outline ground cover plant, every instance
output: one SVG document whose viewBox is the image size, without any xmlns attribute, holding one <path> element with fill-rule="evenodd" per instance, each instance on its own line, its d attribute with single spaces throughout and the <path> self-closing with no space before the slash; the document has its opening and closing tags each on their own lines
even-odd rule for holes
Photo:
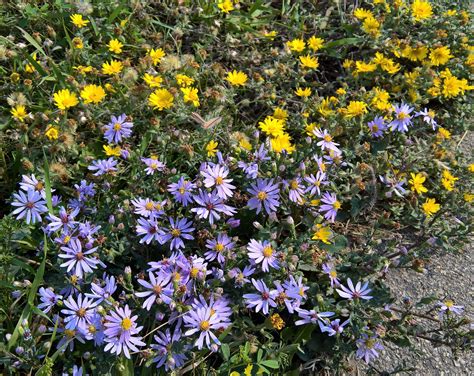
<svg viewBox="0 0 474 376">
<path fill-rule="evenodd" d="M 454 357 L 471 348 L 472 332 L 463 308 L 447 296 L 429 296 L 417 302 L 391 295 L 383 280 L 394 267 L 406 267 L 422 272 L 432 253 L 460 251 L 472 230 L 473 160 L 460 152 L 472 113 L 473 36 L 468 4 L 417 0 L 354 2 L 326 1 L 178 1 L 8 1 L 0 10 L 1 109 L 0 136 L 2 179 L 0 217 L 1 364 L 7 374 L 68 375 L 148 374 L 287 375 L 350 372 L 363 361 L 372 373 L 409 371 L 409 363 L 378 371 L 370 364 L 389 341 L 407 347 L 415 339 L 451 347 Z"/>
</svg>

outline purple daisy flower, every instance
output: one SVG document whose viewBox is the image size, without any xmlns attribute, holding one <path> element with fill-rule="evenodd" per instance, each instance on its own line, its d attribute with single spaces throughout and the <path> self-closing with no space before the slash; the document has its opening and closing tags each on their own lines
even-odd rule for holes
<svg viewBox="0 0 474 376">
<path fill-rule="evenodd" d="M 437 304 L 440 308 L 440 316 L 442 316 L 446 313 L 450 313 L 450 312 L 454 313 L 458 315 L 462 315 L 463 313 L 464 307 L 459 305 L 455 305 L 453 301 L 451 300 L 447 300 L 443 302 L 438 302 Z"/>
<path fill-rule="evenodd" d="M 299 326 L 299 325 L 323 323 L 322 324 L 326 323 L 324 322 L 325 318 L 334 316 L 335 312 L 318 312 L 313 309 L 314 310 L 309 310 L 298 308 L 295 309 L 298 313 L 299 318 L 300 316 L 300 320 L 295 321 L 295 325 Z"/>
<path fill-rule="evenodd" d="M 275 300 L 278 294 L 276 290 L 271 290 L 268 288 L 263 280 L 256 280 L 252 278 L 252 283 L 259 293 L 244 294 L 243 297 L 246 300 L 247 308 L 255 308 L 255 312 L 259 312 L 261 309 L 264 314 L 268 314 L 269 310 L 269 307 L 277 307 Z"/>
<path fill-rule="evenodd" d="M 262 264 L 262 269 L 264 272 L 268 272 L 270 267 L 277 269 L 279 269 L 279 265 L 278 261 L 275 256 L 276 250 L 272 246 L 270 242 L 266 240 L 262 242 L 251 239 L 247 247 L 248 252 L 248 256 L 251 260 L 257 264 Z"/>
<path fill-rule="evenodd" d="M 378 138 L 383 136 L 383 132 L 387 129 L 387 127 L 384 120 L 382 116 L 376 116 L 373 121 L 369 122 L 368 124 L 369 130 L 370 128 L 371 136 L 374 138 Z"/>
<path fill-rule="evenodd" d="M 390 190 L 384 194 L 386 197 L 391 198 L 394 192 L 398 197 L 403 197 L 407 192 L 407 190 L 403 187 L 406 183 L 406 180 L 398 180 L 397 177 L 381 176 L 379 176 L 380 181 Z"/>
<path fill-rule="evenodd" d="M 62 334 L 61 338 L 56 347 L 58 349 L 64 348 L 60 351 L 64 352 L 68 348 L 71 353 L 74 349 L 75 342 L 76 340 L 83 344 L 85 343 L 83 332 L 79 330 L 62 328 L 58 327 L 57 332 Z"/>
<path fill-rule="evenodd" d="M 183 316 L 183 320 L 187 328 L 191 328 L 184 333 L 185 336 L 189 336 L 199 332 L 199 337 L 196 341 L 195 344 L 200 351 L 204 346 L 204 341 L 210 350 L 212 344 L 220 345 L 221 343 L 211 330 L 217 330 L 222 327 L 221 318 L 216 312 L 213 312 L 211 308 L 199 307 L 199 308 L 189 311 Z"/>
<path fill-rule="evenodd" d="M 370 337 L 366 334 L 363 334 L 361 338 L 356 341 L 357 349 L 356 353 L 356 357 L 361 359 L 363 358 L 367 364 L 373 359 L 375 359 L 380 354 L 376 351 L 385 349 L 378 341 L 376 334 Z"/>
<path fill-rule="evenodd" d="M 275 300 L 279 306 L 285 304 L 289 313 L 293 313 L 295 308 L 299 306 L 299 303 L 294 300 L 293 298 L 289 297 L 286 288 L 279 281 L 275 281 L 274 284 L 276 288 L 277 295 L 275 296 Z"/>
<path fill-rule="evenodd" d="M 195 212 L 200 219 L 205 219 L 209 218 L 209 222 L 211 225 L 216 221 L 220 220 L 219 212 L 232 217 L 235 213 L 235 208 L 224 204 L 221 198 L 214 192 L 210 193 L 200 190 L 199 194 L 193 196 L 194 201 L 201 207 L 194 208 L 190 211 Z"/>
<path fill-rule="evenodd" d="M 79 212 L 79 208 L 74 208 L 69 214 L 64 206 L 59 209 L 59 217 L 51 214 L 46 218 L 51 222 L 47 226 L 47 230 L 50 232 L 54 232 L 62 228 L 63 228 L 63 231 L 68 232 L 68 230 L 73 229 L 78 222 L 74 220 L 76 216 Z"/>
<path fill-rule="evenodd" d="M 303 197 L 305 190 L 305 188 L 300 177 L 296 177 L 288 182 L 289 194 L 289 200 L 295 203 L 300 203 L 303 201 Z"/>
<path fill-rule="evenodd" d="M 220 264 L 224 264 L 226 260 L 225 254 L 230 253 L 235 246 L 235 244 L 225 233 L 219 233 L 216 239 L 211 239 L 206 241 L 206 248 L 211 249 L 205 253 L 204 256 L 208 261 L 212 261 L 216 259 Z"/>
<path fill-rule="evenodd" d="M 360 281 L 354 286 L 352 280 L 348 277 L 347 282 L 348 288 L 341 284 L 339 289 L 335 289 L 341 297 L 351 300 L 359 299 L 369 300 L 373 298 L 367 294 L 372 290 L 368 288 L 368 282 L 365 282 L 363 286 Z"/>
<path fill-rule="evenodd" d="M 173 289 L 169 287 L 170 276 L 163 273 L 156 275 L 152 272 L 149 272 L 149 277 L 150 283 L 142 279 L 137 280 L 139 284 L 148 289 L 148 291 L 140 292 L 136 292 L 135 295 L 141 298 L 147 297 L 142 306 L 149 311 L 154 303 L 157 302 L 168 304 L 172 302 Z"/>
<path fill-rule="evenodd" d="M 183 366 L 187 358 L 185 354 L 174 350 L 174 344 L 180 344 L 182 335 L 180 329 L 175 329 L 174 333 L 172 336 L 169 328 L 164 332 L 158 331 L 154 338 L 156 343 L 151 345 L 151 348 L 156 351 L 156 356 L 152 359 L 153 363 L 156 363 L 156 367 L 159 368 L 164 365 L 165 371 L 173 370 L 174 369 Z"/>
<path fill-rule="evenodd" d="M 407 104 L 403 103 L 399 105 L 394 105 L 393 109 L 395 113 L 395 118 L 389 125 L 392 131 L 396 130 L 397 131 L 403 133 L 408 131 L 408 126 L 412 124 L 412 116 L 409 114 L 415 109 Z"/>
<path fill-rule="evenodd" d="M 175 249 L 178 250 L 185 247 L 183 239 L 191 240 L 195 238 L 191 234 L 194 230 L 193 226 L 192 228 L 193 223 L 185 218 L 177 219 L 179 218 L 174 219 L 171 217 L 168 218 L 170 224 L 170 228 L 165 231 L 161 237 L 161 244 L 166 243 L 171 240 L 170 247 L 171 250 Z"/>
<path fill-rule="evenodd" d="M 322 266 L 323 273 L 327 274 L 329 276 L 330 280 L 331 287 L 338 286 L 340 285 L 340 281 L 337 276 L 337 272 L 335 268 L 332 264 L 328 263 L 324 263 Z"/>
<path fill-rule="evenodd" d="M 317 146 L 320 146 L 322 151 L 327 150 L 325 149 L 332 150 L 337 153 L 338 153 L 342 152 L 336 147 L 340 144 L 334 142 L 332 137 L 326 129 L 322 130 L 320 128 L 316 128 L 313 130 L 313 134 L 317 137 L 321 139 L 321 141 L 317 142 Z"/>
<path fill-rule="evenodd" d="M 150 158 L 141 158 L 141 161 L 147 166 L 144 172 L 148 175 L 152 175 L 157 171 L 163 171 L 165 167 L 165 164 L 154 157 Z"/>
<path fill-rule="evenodd" d="M 324 213 L 324 218 L 329 221 L 333 223 L 335 220 L 337 213 L 338 209 L 340 209 L 341 205 L 341 204 L 337 199 L 336 194 L 334 193 L 325 192 L 322 197 L 321 200 L 322 204 L 319 209 L 319 212 Z"/>
<path fill-rule="evenodd" d="M 146 218 L 150 217 L 151 218 L 157 218 L 163 215 L 164 213 L 163 207 L 166 205 L 166 200 L 160 202 L 156 202 L 148 198 L 142 199 L 143 198 L 138 198 L 131 201 L 135 208 L 134 213 Z"/>
<path fill-rule="evenodd" d="M 426 108 L 424 110 L 416 113 L 415 114 L 416 117 L 422 116 L 423 117 L 423 121 L 430 125 L 431 125 L 433 130 L 436 130 L 438 124 L 434 118 L 435 114 L 434 111 L 433 111 Z"/>
<path fill-rule="evenodd" d="M 290 275 L 290 279 L 284 282 L 283 287 L 285 288 L 286 292 L 289 297 L 294 299 L 300 303 L 307 298 L 306 292 L 310 287 L 303 284 L 303 277 L 301 276 L 298 277 L 298 280 L 295 279 L 293 275 Z"/>
<path fill-rule="evenodd" d="M 46 199 L 45 183 L 44 182 L 37 179 L 33 173 L 31 176 L 26 175 L 22 175 L 22 182 L 20 182 L 20 189 L 26 192 L 28 192 L 30 189 L 36 191 L 41 194 L 42 199 Z M 54 188 L 50 191 L 54 192 Z"/>
<path fill-rule="evenodd" d="M 317 195 L 321 195 L 320 187 L 323 185 L 328 185 L 329 183 L 330 182 L 326 180 L 326 173 L 321 171 L 318 171 L 315 176 L 312 174 L 308 176 L 307 175 L 304 179 L 309 185 L 306 190 L 306 193 L 308 193 L 312 196 L 316 194 L 317 192 Z"/>
<path fill-rule="evenodd" d="M 247 178 L 250 179 L 256 179 L 258 175 L 258 165 L 255 163 L 246 163 L 242 161 L 238 161 L 238 167 L 245 173 Z"/>
<path fill-rule="evenodd" d="M 104 272 L 103 284 L 102 285 L 92 282 L 91 287 L 92 293 L 85 293 L 86 296 L 93 299 L 97 299 L 97 303 L 100 303 L 104 301 L 108 304 L 111 304 L 110 299 L 116 290 L 117 286 L 116 281 L 114 276 L 106 276 Z"/>
<path fill-rule="evenodd" d="M 168 185 L 168 190 L 173 196 L 175 200 L 185 206 L 192 202 L 192 192 L 197 186 L 193 183 L 185 180 L 182 176 L 177 183 L 173 183 Z"/>
<path fill-rule="evenodd" d="M 60 312 L 67 316 L 64 319 L 66 329 L 85 331 L 89 323 L 90 323 L 95 312 L 95 308 L 98 303 L 88 299 L 88 298 L 83 296 L 83 294 L 78 294 L 77 301 L 75 301 L 72 295 L 63 301 L 64 305 L 67 309 L 62 309 Z"/>
<path fill-rule="evenodd" d="M 41 287 L 38 292 L 38 293 L 40 297 L 41 304 L 39 304 L 37 308 L 42 310 L 44 313 L 48 313 L 62 298 L 62 295 L 55 294 L 53 290 L 48 288 L 48 289 Z"/>
<path fill-rule="evenodd" d="M 161 236 L 164 232 L 160 229 L 156 220 L 152 218 L 152 219 L 139 218 L 137 221 L 138 223 L 136 227 L 136 231 L 138 236 L 144 236 L 140 239 L 140 243 L 144 243 L 149 244 L 155 240 L 159 242 L 161 241 Z"/>
<path fill-rule="evenodd" d="M 137 327 L 136 321 L 138 316 L 132 316 L 132 313 L 127 304 L 124 308 L 117 307 L 115 311 L 111 311 L 110 314 L 105 316 L 106 321 L 104 325 L 106 328 L 104 332 L 106 337 L 105 340 L 107 344 L 103 350 L 119 355 L 123 352 L 126 358 L 131 359 L 130 350 L 137 352 L 139 351 L 137 347 L 146 345 L 137 334 L 141 331 L 143 327 Z"/>
<path fill-rule="evenodd" d="M 241 287 L 245 284 L 250 282 L 250 281 L 247 277 L 251 276 L 255 271 L 254 267 L 249 266 L 245 266 L 245 267 L 243 271 L 239 268 L 235 268 L 231 269 L 228 273 L 229 277 L 234 279 L 235 281 L 236 287 L 240 288 Z"/>
<path fill-rule="evenodd" d="M 204 179 L 204 184 L 206 188 L 216 187 L 215 189 L 218 197 L 219 197 L 225 200 L 233 195 L 232 190 L 236 188 L 234 185 L 230 184 L 233 180 L 227 178 L 229 171 L 227 167 L 219 165 L 212 166 L 207 166 L 205 170 L 200 172 Z"/>
<path fill-rule="evenodd" d="M 19 220 L 25 218 L 27 224 L 33 224 L 37 222 L 41 222 L 41 214 L 47 212 L 46 201 L 44 201 L 40 193 L 37 191 L 30 189 L 25 193 L 21 191 L 13 195 L 15 200 L 10 205 L 17 207 L 12 213 L 13 215 L 17 215 L 16 219 Z"/>
<path fill-rule="evenodd" d="M 253 197 L 248 201 L 248 205 L 250 209 L 256 209 L 258 215 L 264 206 L 266 213 L 269 214 L 276 211 L 278 206 L 280 205 L 279 198 L 279 191 L 278 184 L 273 184 L 273 179 L 257 179 L 256 183 L 251 185 L 248 191 Z"/>
<path fill-rule="evenodd" d="M 111 157 L 106 160 L 97 160 L 93 161 L 91 165 L 88 168 L 88 170 L 93 171 L 95 171 L 94 176 L 100 176 L 105 174 L 109 174 L 113 172 L 118 171 L 117 170 L 116 166 L 118 162 L 112 157 Z"/>
<path fill-rule="evenodd" d="M 78 197 L 80 201 L 85 201 L 89 198 L 93 197 L 96 193 L 95 188 L 95 184 L 93 183 L 88 184 L 86 180 L 81 180 L 80 185 L 76 184 L 74 186 L 76 190 Z"/>
<path fill-rule="evenodd" d="M 327 332 L 329 337 L 330 336 L 334 336 L 334 335 L 342 333 L 344 328 L 350 321 L 349 319 L 345 321 L 341 324 L 339 319 L 337 319 L 332 321 L 329 324 L 325 325 L 320 324 L 321 332 Z"/>
<path fill-rule="evenodd" d="M 123 114 L 117 117 L 112 115 L 111 122 L 108 124 L 106 126 L 104 137 L 109 143 L 117 143 L 121 142 L 123 138 L 127 138 L 131 136 L 132 132 L 131 128 L 133 127 L 133 122 L 126 122 L 127 115 Z"/>
<path fill-rule="evenodd" d="M 99 313 L 95 312 L 92 317 L 89 324 L 87 326 L 85 331 L 82 331 L 82 333 L 87 340 L 93 340 L 95 346 L 102 346 L 104 342 L 105 338 L 103 322 L 102 321 L 102 317 Z"/>
<path fill-rule="evenodd" d="M 85 255 L 89 255 L 95 252 L 98 248 L 93 248 L 83 252 L 82 243 L 76 238 L 72 238 L 67 244 L 67 246 L 61 247 L 61 250 L 65 252 L 58 255 L 59 258 L 67 259 L 68 260 L 60 265 L 62 267 L 67 267 L 67 272 L 73 270 L 73 274 L 79 277 L 83 277 L 84 273 L 89 273 L 96 269 L 98 264 L 101 262 L 95 258 L 88 257 Z"/>
</svg>

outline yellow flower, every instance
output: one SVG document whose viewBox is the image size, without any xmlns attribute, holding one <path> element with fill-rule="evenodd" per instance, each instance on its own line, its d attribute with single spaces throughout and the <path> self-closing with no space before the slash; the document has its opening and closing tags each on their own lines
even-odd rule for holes
<svg viewBox="0 0 474 376">
<path fill-rule="evenodd" d="M 84 103 L 89 104 L 89 103 L 93 103 L 97 104 L 99 103 L 105 98 L 106 94 L 102 86 L 94 85 L 95 84 L 91 84 L 85 86 L 80 93 L 80 96 L 84 99 Z"/>
<path fill-rule="evenodd" d="M 437 66 L 443 65 L 447 63 L 453 56 L 450 52 L 449 48 L 445 46 L 444 46 L 433 49 L 432 49 L 429 56 L 432 65 Z"/>
<path fill-rule="evenodd" d="M 474 173 L 474 162 L 472 165 L 471 163 L 468 167 L 468 170 L 473 173 Z"/>
<path fill-rule="evenodd" d="M 179 85 L 183 87 L 192 85 L 195 81 L 194 79 L 186 75 L 182 74 L 177 74 L 175 77 L 178 84 Z"/>
<path fill-rule="evenodd" d="M 365 32 L 375 38 L 379 36 L 380 34 L 380 23 L 373 17 L 367 17 L 363 22 L 362 28 L 364 32 Z"/>
<path fill-rule="evenodd" d="M 311 88 L 307 87 L 308 88 L 297 88 L 297 90 L 295 92 L 296 95 L 300 97 L 309 97 L 311 94 L 312 93 Z"/>
<path fill-rule="evenodd" d="M 320 224 L 316 224 L 315 228 L 316 226 L 315 232 L 312 237 L 313 240 L 317 240 L 321 241 L 326 244 L 330 244 L 330 239 L 332 235 L 331 229 Z"/>
<path fill-rule="evenodd" d="M 284 133 L 284 128 L 285 124 L 283 120 L 271 116 L 267 116 L 264 120 L 263 122 L 259 122 L 259 127 L 264 133 L 273 137 L 277 137 L 283 135 Z"/>
<path fill-rule="evenodd" d="M 447 170 L 443 170 L 443 176 L 441 182 L 443 186 L 447 191 L 451 191 L 454 189 L 454 185 L 457 180 L 459 180 L 460 179 L 454 176 Z"/>
<path fill-rule="evenodd" d="M 150 96 L 149 99 L 149 104 L 154 107 L 153 108 L 153 109 L 157 109 L 161 111 L 164 109 L 167 109 L 173 106 L 174 97 L 173 97 L 172 93 L 168 91 L 169 90 L 162 88 L 164 89 L 158 89 L 153 92 Z"/>
<path fill-rule="evenodd" d="M 254 365 L 251 364 L 247 365 L 247 366 L 244 371 L 244 376 L 252 376 L 252 372 L 253 366 Z"/>
<path fill-rule="evenodd" d="M 49 140 L 54 140 L 58 139 L 59 133 L 58 129 L 55 126 L 49 125 L 44 133 L 46 137 L 48 137 Z"/>
<path fill-rule="evenodd" d="M 111 39 L 108 44 L 108 48 L 110 52 L 112 52 L 116 54 L 120 54 L 122 51 L 123 45 L 119 40 L 115 39 Z"/>
<path fill-rule="evenodd" d="M 285 133 L 282 135 L 271 139 L 271 144 L 272 150 L 276 152 L 277 153 L 281 153 L 283 150 L 290 154 L 295 150 L 294 146 L 291 144 L 291 140 L 289 135 Z"/>
<path fill-rule="evenodd" d="M 285 323 L 284 321 L 278 313 L 276 313 L 270 316 L 270 320 L 272 327 L 278 330 L 282 330 L 285 325 Z"/>
<path fill-rule="evenodd" d="M 306 44 L 303 39 L 296 39 L 289 41 L 286 43 L 289 49 L 294 52 L 301 52 L 305 49 L 306 45 Z"/>
<path fill-rule="evenodd" d="M 146 83 L 150 88 L 159 87 L 160 87 L 163 81 L 162 77 L 160 76 L 154 76 L 147 73 L 145 73 L 143 77 L 143 78 Z"/>
<path fill-rule="evenodd" d="M 243 72 L 234 70 L 234 71 L 228 73 L 226 79 L 231 85 L 236 86 L 244 86 L 248 80 L 248 76 Z"/>
<path fill-rule="evenodd" d="M 84 75 L 87 73 L 89 73 L 93 70 L 92 66 L 84 66 L 80 65 L 78 66 L 74 66 L 73 69 L 77 71 L 78 71 L 79 74 Z"/>
<path fill-rule="evenodd" d="M 453 76 L 449 69 L 446 69 L 439 75 L 443 77 L 443 84 L 442 93 L 446 98 L 455 97 L 459 95 L 463 95 L 465 90 L 472 90 L 474 87 L 468 85 L 467 79 L 458 79 L 457 77 Z"/>
<path fill-rule="evenodd" d="M 10 112 L 13 118 L 21 122 L 25 121 L 24 120 L 28 115 L 26 108 L 24 105 L 16 105 L 16 106 L 12 108 Z"/>
<path fill-rule="evenodd" d="M 365 19 L 371 17 L 373 17 L 373 13 L 371 11 L 361 8 L 357 8 L 353 13 L 356 18 L 360 20 Z"/>
<path fill-rule="evenodd" d="M 420 21 L 431 17 L 432 15 L 432 8 L 431 4 L 427 1 L 421 0 L 415 0 L 412 5 L 412 14 L 414 18 L 416 21 Z"/>
<path fill-rule="evenodd" d="M 106 156 L 114 156 L 119 157 L 121 154 L 121 150 L 120 146 L 107 145 L 103 145 L 103 148 L 105 152 Z"/>
<path fill-rule="evenodd" d="M 82 39 L 79 37 L 74 37 L 72 41 L 74 48 L 78 49 L 82 49 L 84 47 Z"/>
<path fill-rule="evenodd" d="M 356 61 L 355 63 L 356 67 L 355 72 L 358 73 L 363 73 L 372 72 L 376 70 L 377 69 L 377 65 L 373 63 L 366 63 L 362 61 Z"/>
<path fill-rule="evenodd" d="M 357 116 L 360 116 L 367 113 L 368 112 L 366 103 L 361 101 L 350 101 L 349 105 L 345 108 L 342 109 L 342 113 L 343 113 L 345 118 L 350 119 Z"/>
<path fill-rule="evenodd" d="M 442 139 L 450 139 L 451 137 L 451 132 L 448 130 L 442 127 L 441 127 L 438 129 L 437 138 Z"/>
<path fill-rule="evenodd" d="M 470 203 L 474 201 L 474 194 L 468 193 L 464 193 L 463 197 L 466 202 Z"/>
<path fill-rule="evenodd" d="M 318 112 L 324 117 L 327 117 L 333 114 L 334 112 L 335 111 L 330 108 L 330 102 L 329 98 L 324 98 L 321 103 L 317 108 Z"/>
<path fill-rule="evenodd" d="M 90 21 L 88 20 L 83 19 L 83 16 L 80 14 L 74 14 L 70 16 L 70 19 L 71 21 L 76 27 L 81 28 L 87 25 Z"/>
<path fill-rule="evenodd" d="M 313 57 L 308 54 L 309 55 L 304 56 L 300 56 L 299 59 L 303 67 L 304 67 L 312 69 L 317 69 L 319 65 L 318 59 L 317 57 Z"/>
<path fill-rule="evenodd" d="M 198 94 L 198 90 L 197 88 L 187 87 L 182 87 L 181 90 L 184 96 L 183 97 L 185 102 L 192 102 L 195 107 L 198 107 L 200 104 Z"/>
<path fill-rule="evenodd" d="M 342 65 L 344 69 L 349 69 L 353 67 L 354 63 L 354 61 L 349 59 L 346 59 L 344 60 Z"/>
<path fill-rule="evenodd" d="M 219 0 L 218 4 L 218 8 L 224 13 L 228 13 L 233 10 L 234 10 L 234 5 L 232 1 L 233 0 Z"/>
<path fill-rule="evenodd" d="M 207 156 L 210 157 L 212 157 L 216 155 L 217 151 L 218 144 L 216 141 L 212 140 L 206 145 Z"/>
<path fill-rule="evenodd" d="M 35 67 L 30 63 L 29 63 L 25 65 L 25 71 L 28 73 L 32 73 L 36 71 Z M 37 60 L 36 52 L 35 54 L 34 52 L 31 56 L 34 61 L 36 62 Z"/>
<path fill-rule="evenodd" d="M 274 109 L 273 117 L 281 120 L 285 123 L 288 117 L 288 112 L 285 110 L 281 108 L 278 107 Z"/>
<path fill-rule="evenodd" d="M 424 181 L 425 182 L 426 178 L 423 174 L 419 173 L 415 174 L 410 172 L 411 178 L 409 181 L 410 186 L 411 184 L 411 191 L 415 191 L 417 194 L 421 194 L 427 192 L 428 192 L 427 188 L 423 186 Z"/>
<path fill-rule="evenodd" d="M 53 94 L 53 98 L 56 105 L 59 109 L 64 110 L 77 105 L 79 102 L 77 97 L 75 93 L 73 93 L 68 89 L 63 89 Z"/>
<path fill-rule="evenodd" d="M 264 31 L 263 34 L 264 37 L 271 40 L 274 40 L 277 35 L 277 32 L 276 31 L 272 31 L 268 32 L 269 31 Z"/>
<path fill-rule="evenodd" d="M 166 54 L 165 53 L 162 48 L 157 48 L 159 49 L 152 49 L 148 51 L 148 56 L 152 59 L 153 65 L 157 65 Z"/>
<path fill-rule="evenodd" d="M 307 43 L 308 43 L 308 47 L 314 51 L 315 52 L 316 52 L 322 48 L 324 44 L 324 39 L 313 36 L 311 37 L 310 37 Z"/>
<path fill-rule="evenodd" d="M 440 210 L 440 206 L 436 201 L 434 198 L 430 198 L 426 199 L 425 203 L 422 204 L 422 208 L 427 217 L 431 217 L 432 215 Z"/>
<path fill-rule="evenodd" d="M 102 68 L 102 72 L 105 74 L 109 75 L 113 75 L 117 74 L 121 72 L 123 68 L 123 64 L 119 61 L 113 59 L 109 62 L 103 63 Z"/>
<path fill-rule="evenodd" d="M 336 90 L 336 94 L 339 95 L 345 95 L 347 92 L 344 88 L 340 88 Z"/>
</svg>

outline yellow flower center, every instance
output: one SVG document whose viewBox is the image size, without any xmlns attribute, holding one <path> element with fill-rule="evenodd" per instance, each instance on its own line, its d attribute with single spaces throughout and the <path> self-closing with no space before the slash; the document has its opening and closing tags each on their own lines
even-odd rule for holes
<svg viewBox="0 0 474 376">
<path fill-rule="evenodd" d="M 214 249 L 218 252 L 222 252 L 224 249 L 224 245 L 222 243 L 218 243 L 216 244 Z"/>
<path fill-rule="evenodd" d="M 264 248 L 262 252 L 265 258 L 266 256 L 267 258 L 272 256 L 273 252 L 273 250 L 271 246 L 268 246 L 264 247 Z"/>
<path fill-rule="evenodd" d="M 263 191 L 259 192 L 258 191 L 257 198 L 261 201 L 262 201 L 266 199 L 267 197 L 267 193 Z"/>
<path fill-rule="evenodd" d="M 329 274 L 330 276 L 334 278 L 337 277 L 337 272 L 333 270 L 331 270 Z"/>
<path fill-rule="evenodd" d="M 328 134 L 323 137 L 324 141 L 329 142 L 333 141 L 332 140 L 332 136 Z"/>
<path fill-rule="evenodd" d="M 93 325 L 89 325 L 88 330 L 89 332 L 93 334 L 96 333 L 97 330 L 95 326 Z"/>
<path fill-rule="evenodd" d="M 210 326 L 210 325 L 209 321 L 205 321 L 207 320 L 201 322 L 199 328 L 200 326 L 200 330 L 205 331 L 209 330 Z"/>
<path fill-rule="evenodd" d="M 191 278 L 196 278 L 199 272 L 199 269 L 195 267 L 193 267 L 190 272 Z"/>
<path fill-rule="evenodd" d="M 408 114 L 404 112 L 400 112 L 397 117 L 400 120 L 404 120 L 410 117 L 409 116 Z"/>
<path fill-rule="evenodd" d="M 174 237 L 179 237 L 181 233 L 182 232 L 178 229 L 175 228 L 171 230 L 171 235 Z"/>
<path fill-rule="evenodd" d="M 149 203 L 146 203 L 145 207 L 147 210 L 151 210 L 155 207 L 154 206 L 152 202 L 147 202 Z"/>
<path fill-rule="evenodd" d="M 119 131 L 121 128 L 122 127 L 121 124 L 117 123 L 115 123 L 113 127 L 113 128 L 115 131 Z"/>
<path fill-rule="evenodd" d="M 86 312 L 87 311 L 83 308 L 80 308 L 80 309 L 76 311 L 76 315 L 79 317 L 81 317 L 81 318 L 85 316 Z"/>
<path fill-rule="evenodd" d="M 185 187 L 184 189 L 183 187 L 179 189 L 179 193 L 183 195 L 185 192 Z"/>
<path fill-rule="evenodd" d="M 73 338 L 75 335 L 75 331 L 70 329 L 66 329 L 65 328 L 64 333 L 68 338 Z"/>
<path fill-rule="evenodd" d="M 376 342 L 372 339 L 367 339 L 365 342 L 365 344 L 367 348 L 368 349 L 372 349 L 374 347 L 375 343 Z"/>
<path fill-rule="evenodd" d="M 372 132 L 375 133 L 379 130 L 379 129 L 377 125 L 373 125 L 372 128 Z"/>
<path fill-rule="evenodd" d="M 222 185 L 224 181 L 225 180 L 221 177 L 219 176 L 215 179 L 216 185 Z"/>
<path fill-rule="evenodd" d="M 336 200 L 333 204 L 334 209 L 338 210 L 339 209 L 341 208 L 341 204 L 340 202 Z"/>
<path fill-rule="evenodd" d="M 450 308 L 454 306 L 454 302 L 452 300 L 448 300 L 443 303 L 447 306 L 446 307 Z"/>
<path fill-rule="evenodd" d="M 71 237 L 68 235 L 66 235 L 63 242 L 66 244 L 70 241 Z"/>
<path fill-rule="evenodd" d="M 292 180 L 290 184 L 291 189 L 294 190 L 298 189 L 299 185 L 297 180 Z"/>
<path fill-rule="evenodd" d="M 123 330 L 130 330 L 133 324 L 132 320 L 129 318 L 127 317 L 123 319 L 121 323 L 121 326 Z"/>
</svg>

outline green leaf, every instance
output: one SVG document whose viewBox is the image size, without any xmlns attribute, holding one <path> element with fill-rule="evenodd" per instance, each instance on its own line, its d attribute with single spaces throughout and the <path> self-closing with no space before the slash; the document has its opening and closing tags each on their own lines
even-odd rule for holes
<svg viewBox="0 0 474 376">
<path fill-rule="evenodd" d="M 47 77 L 48 75 L 48 74 L 43 68 L 32 56 L 28 54 L 26 57 L 27 59 L 35 68 L 43 77 Z"/>
<path fill-rule="evenodd" d="M 224 343 L 224 344 L 221 345 L 221 350 L 224 360 L 226 360 L 227 361 L 230 357 L 230 349 L 229 345 Z"/>
<path fill-rule="evenodd" d="M 274 369 L 278 369 L 279 368 L 279 364 L 277 360 L 265 360 L 261 362 L 260 361 L 259 365 L 262 365 L 266 367 Z"/>
<path fill-rule="evenodd" d="M 335 47 L 349 45 L 356 45 L 360 44 L 363 40 L 362 38 L 350 37 L 348 38 L 344 38 L 326 43 L 323 47 L 323 49 L 329 49 Z"/>
<path fill-rule="evenodd" d="M 24 38 L 32 45 L 36 48 L 38 52 L 39 52 L 46 57 L 47 56 L 44 50 L 43 49 L 33 37 L 26 31 L 20 27 L 17 26 L 17 28 L 21 31 Z"/>
<path fill-rule="evenodd" d="M 43 149 L 44 159 L 44 168 L 45 184 L 46 200 L 48 209 L 52 214 L 53 212 L 52 200 L 51 191 L 51 187 L 49 171 L 50 171 L 49 166 L 48 160 L 46 156 L 46 154 Z"/>
</svg>

